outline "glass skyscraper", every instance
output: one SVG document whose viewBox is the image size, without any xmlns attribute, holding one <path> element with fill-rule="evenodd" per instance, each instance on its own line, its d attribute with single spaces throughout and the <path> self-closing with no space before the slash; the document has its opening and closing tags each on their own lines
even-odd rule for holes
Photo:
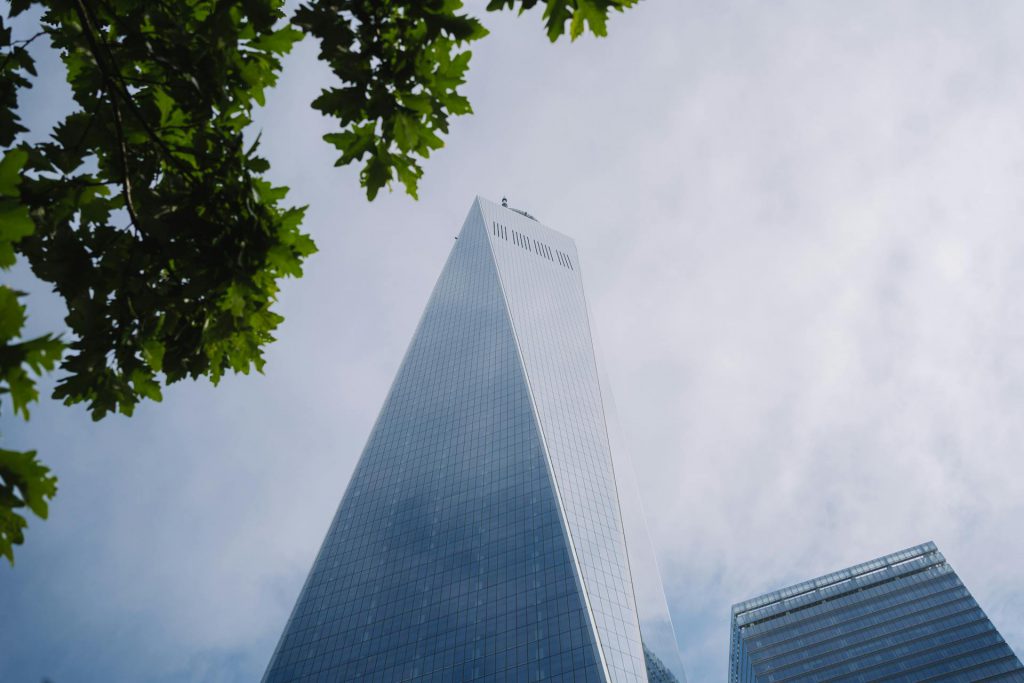
<svg viewBox="0 0 1024 683">
<path fill-rule="evenodd" d="M 633 558 L 645 540 L 631 537 L 620 504 L 613 449 L 615 427 L 605 414 L 610 397 L 596 361 L 577 253 L 573 241 L 520 212 L 477 198 L 438 281 L 324 541 L 264 676 L 265 683 L 346 681 L 628 683 L 683 680 L 676 645 L 656 569 Z"/>
<path fill-rule="evenodd" d="M 732 606 L 730 683 L 780 683 L 784 681 L 867 681 L 1024 682 L 1024 668 L 934 544 L 930 542 Z"/>
</svg>

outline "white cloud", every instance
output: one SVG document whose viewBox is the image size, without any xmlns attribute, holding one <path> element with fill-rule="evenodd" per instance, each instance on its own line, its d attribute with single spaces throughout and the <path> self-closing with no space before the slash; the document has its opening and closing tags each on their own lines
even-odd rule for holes
<svg viewBox="0 0 1024 683">
<path fill-rule="evenodd" d="M 488 16 L 493 34 L 476 48 L 469 89 L 477 114 L 454 123 L 448 145 L 430 161 L 418 204 L 396 193 L 367 206 L 351 170 L 334 170 L 332 150 L 318 139 L 329 126 L 306 107 L 325 74 L 312 66 L 314 46 L 300 48 L 263 118 L 266 152 L 298 203 L 311 203 L 308 225 L 321 246 L 303 280 L 289 284 L 281 304 L 287 320 L 264 377 L 174 387 L 164 405 L 147 408 L 136 418 L 92 424 L 77 410 L 42 407 L 29 427 L 6 426 L 19 443 L 39 447 L 63 478 L 52 521 L 34 524 L 18 565 L 0 588 L 0 613 L 20 615 L 0 631 L 21 653 L 0 653 L 0 670 L 59 680 L 249 680 L 262 671 L 472 196 L 508 197 L 577 240 L 620 416 L 631 446 L 692 681 L 720 680 L 724 673 L 731 602 L 933 538 L 1018 652 L 1024 651 L 1024 548 L 1015 527 L 1024 510 L 1019 444 L 1024 443 L 1024 330 L 1020 180 L 1024 170 L 1024 53 L 1017 36 L 1024 9 L 1019 3 L 879 2 L 836 4 L 737 1 L 729 3 L 643 3 L 611 22 L 609 39 L 548 46 L 536 17 Z"/>
</svg>

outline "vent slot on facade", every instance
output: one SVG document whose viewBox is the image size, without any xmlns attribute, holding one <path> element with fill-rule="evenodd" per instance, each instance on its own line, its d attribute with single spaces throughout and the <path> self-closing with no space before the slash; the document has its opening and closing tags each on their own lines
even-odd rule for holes
<svg viewBox="0 0 1024 683">
<path fill-rule="evenodd" d="M 533 251 L 538 254 L 548 259 L 553 261 L 554 259 L 552 255 L 550 247 L 547 245 L 534 239 L 532 240 L 533 244 Z"/>
<path fill-rule="evenodd" d="M 530 239 L 524 235 L 513 230 L 513 235 L 514 241 L 516 245 L 529 251 L 533 251 L 532 250 L 529 243 Z"/>
<path fill-rule="evenodd" d="M 574 270 L 571 260 L 567 254 L 559 250 L 554 250 L 548 245 L 513 229 L 511 241 L 517 246 L 554 262 L 556 258 L 559 264 L 567 269 Z M 492 234 L 508 241 L 508 228 L 492 220 Z"/>
</svg>

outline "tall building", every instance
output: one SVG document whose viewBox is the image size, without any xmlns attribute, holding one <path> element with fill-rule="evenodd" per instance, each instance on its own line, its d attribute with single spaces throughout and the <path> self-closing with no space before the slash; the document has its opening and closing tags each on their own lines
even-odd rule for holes
<svg viewBox="0 0 1024 683">
<path fill-rule="evenodd" d="M 474 203 L 443 270 L 263 679 L 266 683 L 340 681 L 627 683 L 682 680 L 675 641 L 656 570 L 634 583 L 613 458 L 613 431 L 606 417 L 607 392 L 597 365 L 574 241 L 525 214 L 478 198 Z M 630 538 L 629 553 L 643 546 L 643 539 Z"/>
<path fill-rule="evenodd" d="M 784 681 L 866 681 L 1024 682 L 1024 668 L 934 544 L 930 542 L 749 600 L 733 606 L 729 683 L 780 683 Z"/>
</svg>

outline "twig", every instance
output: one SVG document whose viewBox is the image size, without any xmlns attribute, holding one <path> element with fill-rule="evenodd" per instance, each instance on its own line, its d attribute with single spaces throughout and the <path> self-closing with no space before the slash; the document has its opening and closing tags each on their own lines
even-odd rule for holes
<svg viewBox="0 0 1024 683">
<path fill-rule="evenodd" d="M 175 156 L 167 144 L 150 125 L 148 121 L 139 109 L 133 97 L 127 88 L 110 48 L 105 39 L 100 36 L 105 53 L 110 66 L 105 68 L 98 55 L 94 53 L 97 58 L 97 62 L 106 77 L 112 81 L 116 79 L 117 83 L 113 83 L 114 86 L 120 85 L 118 92 L 129 107 L 137 120 L 145 130 L 147 134 L 157 145 L 161 147 L 172 163 L 176 164 L 189 180 L 192 180 L 192 170 L 182 160 Z M 75 1 L 86 13 L 91 14 L 90 10 L 83 4 L 82 0 Z M 93 29 L 90 24 L 89 29 L 91 34 Z M 95 40 L 89 41 L 95 45 Z M 97 29 L 96 34 L 100 35 Z"/>
<path fill-rule="evenodd" d="M 110 99 L 113 112 L 116 132 L 119 144 L 122 169 L 122 186 L 125 197 L 125 205 L 132 223 L 137 234 L 141 234 L 141 223 L 135 208 L 132 196 L 130 175 L 128 165 L 128 154 L 126 138 L 124 132 L 122 115 L 118 102 L 118 96 L 110 75 L 104 67 L 100 58 L 99 49 L 87 10 L 82 0 L 76 0 L 75 10 L 83 24 L 88 42 L 99 67 L 104 77 L 104 87 Z"/>
<path fill-rule="evenodd" d="M 46 30 L 41 30 L 29 38 L 21 40 L 13 41 L 8 44 L 11 49 L 11 51 L 7 53 L 4 60 L 0 66 L 0 72 L 5 72 L 8 62 L 12 59 L 17 48 L 24 48 L 46 33 Z"/>
</svg>

